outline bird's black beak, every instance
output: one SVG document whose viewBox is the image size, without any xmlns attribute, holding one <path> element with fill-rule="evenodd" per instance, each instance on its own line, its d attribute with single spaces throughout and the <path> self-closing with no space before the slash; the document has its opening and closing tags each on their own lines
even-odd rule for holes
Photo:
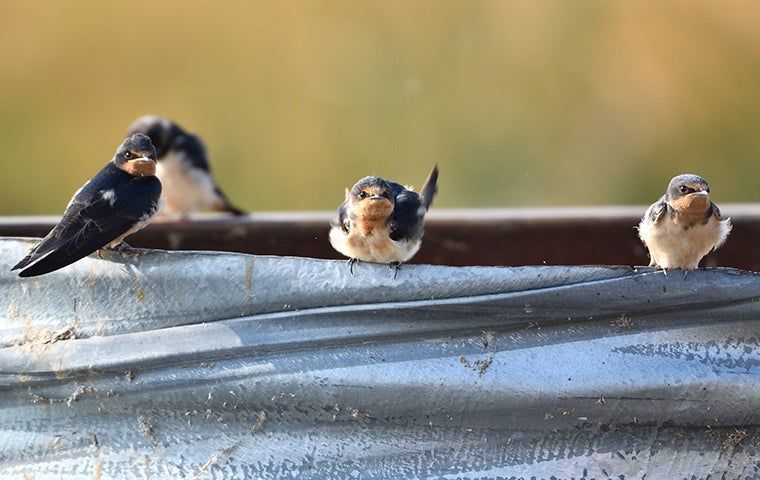
<svg viewBox="0 0 760 480">
<path fill-rule="evenodd" d="M 380 195 L 374 195 L 368 198 L 371 198 L 369 199 L 375 201 L 379 200 L 383 200 L 386 198 Z"/>
</svg>

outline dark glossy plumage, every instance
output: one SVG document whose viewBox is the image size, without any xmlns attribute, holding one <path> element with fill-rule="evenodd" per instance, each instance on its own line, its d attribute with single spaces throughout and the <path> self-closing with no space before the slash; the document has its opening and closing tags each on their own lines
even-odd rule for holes
<svg viewBox="0 0 760 480">
<path fill-rule="evenodd" d="M 429 210 L 437 190 L 438 168 L 435 166 L 419 194 L 406 188 L 398 183 L 389 182 L 396 200 L 392 217 L 390 221 L 390 237 L 395 241 L 418 238 L 423 235 L 423 220 L 425 213 Z"/>
<path fill-rule="evenodd" d="M 45 274 L 66 266 L 104 247 L 125 234 L 138 224 L 147 220 L 156 210 L 161 191 L 160 181 L 154 176 L 132 176 L 117 167 L 113 162 L 109 162 L 101 171 L 78 191 L 68 205 L 61 220 L 47 236 L 22 260 L 12 270 L 22 269 L 19 276 L 27 277 Z M 114 192 L 104 196 L 104 192 Z"/>
<path fill-rule="evenodd" d="M 645 213 L 644 218 L 652 222 L 656 223 L 660 221 L 668 211 L 668 206 L 665 195 L 657 202 L 656 202 L 649 207 Z"/>
</svg>

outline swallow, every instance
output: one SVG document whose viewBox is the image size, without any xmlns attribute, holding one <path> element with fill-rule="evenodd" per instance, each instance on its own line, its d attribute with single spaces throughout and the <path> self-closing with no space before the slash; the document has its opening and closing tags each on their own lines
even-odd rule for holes
<svg viewBox="0 0 760 480">
<path fill-rule="evenodd" d="M 650 266 L 661 268 L 665 270 L 672 269 L 695 270 L 704 256 L 720 247 L 726 240 L 732 229 L 731 218 L 723 218 L 719 209 L 710 199 L 710 188 L 708 182 L 700 176 L 689 174 L 675 176 L 670 182 L 664 195 L 647 209 L 638 227 L 639 236 L 647 248 L 651 259 Z"/>
<path fill-rule="evenodd" d="M 411 259 L 420 248 L 424 232 L 424 220 L 437 192 L 438 167 L 434 166 L 419 195 L 409 187 L 374 176 L 370 176 L 360 179 L 350 190 L 346 190 L 344 202 L 338 208 L 337 217 L 332 223 L 329 236 L 331 245 L 339 252 L 349 258 L 349 267 L 352 274 L 356 261 L 363 261 L 388 264 L 395 268 L 394 279 L 401 265 Z"/>
<path fill-rule="evenodd" d="M 200 137 L 186 131 L 176 123 L 161 117 L 149 115 L 138 118 L 128 129 L 128 134 L 141 133 L 148 135 L 156 148 L 158 156 L 157 175 L 163 186 L 163 200 L 162 213 L 186 217 L 195 212 L 210 210 L 229 213 L 236 216 L 245 215 L 244 211 L 232 205 L 224 193 L 215 182 L 211 171 L 206 148 Z"/>
<path fill-rule="evenodd" d="M 158 210 L 162 187 L 156 175 L 156 151 L 148 136 L 141 134 L 134 134 L 125 139 L 116 151 L 111 161 L 77 191 L 69 202 L 60 221 L 12 270 L 20 270 L 19 277 L 32 277 L 52 272 L 71 264 L 101 249 L 125 248 L 123 239 L 144 227 Z"/>
</svg>

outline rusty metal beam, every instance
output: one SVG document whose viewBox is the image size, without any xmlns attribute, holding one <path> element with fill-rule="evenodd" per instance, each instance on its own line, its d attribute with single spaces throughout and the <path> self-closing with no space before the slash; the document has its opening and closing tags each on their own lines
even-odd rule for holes
<svg viewBox="0 0 760 480">
<path fill-rule="evenodd" d="M 637 237 L 635 227 L 645 207 L 594 207 L 590 208 L 485 209 L 471 210 L 434 210 L 428 219 L 425 243 L 413 263 L 460 265 L 494 265 L 505 266 L 550 264 L 573 265 L 598 264 L 623 265 L 640 265 L 648 263 L 646 252 Z M 226 251 L 270 255 L 340 258 L 326 239 L 332 212 L 294 212 L 289 213 L 259 213 L 240 219 L 207 215 L 196 216 L 192 221 L 157 222 L 131 238 L 130 245 L 147 248 Z M 722 206 L 723 212 L 733 218 L 734 230 L 726 245 L 702 263 L 709 266 L 727 266 L 760 271 L 760 205 L 735 204 Z M 50 230 L 58 217 L 0 217 L 0 236 L 42 236 Z"/>
</svg>

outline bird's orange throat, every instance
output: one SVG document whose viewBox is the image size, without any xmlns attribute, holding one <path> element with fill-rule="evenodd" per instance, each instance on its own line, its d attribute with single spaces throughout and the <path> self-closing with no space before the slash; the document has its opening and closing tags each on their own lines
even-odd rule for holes
<svg viewBox="0 0 760 480">
<path fill-rule="evenodd" d="M 353 210 L 354 215 L 353 222 L 356 228 L 364 235 L 371 235 L 374 231 L 386 228 L 387 224 L 387 220 L 393 212 L 393 205 L 388 199 L 380 200 L 371 200 L 367 199 L 359 203 Z"/>
<path fill-rule="evenodd" d="M 705 195 L 691 194 L 670 202 L 672 207 L 680 214 L 688 216 L 704 216 L 711 204 L 709 196 Z"/>
<path fill-rule="evenodd" d="M 129 160 L 118 167 L 132 176 L 155 176 L 156 172 L 156 163 L 152 161 L 138 160 Z"/>
</svg>

